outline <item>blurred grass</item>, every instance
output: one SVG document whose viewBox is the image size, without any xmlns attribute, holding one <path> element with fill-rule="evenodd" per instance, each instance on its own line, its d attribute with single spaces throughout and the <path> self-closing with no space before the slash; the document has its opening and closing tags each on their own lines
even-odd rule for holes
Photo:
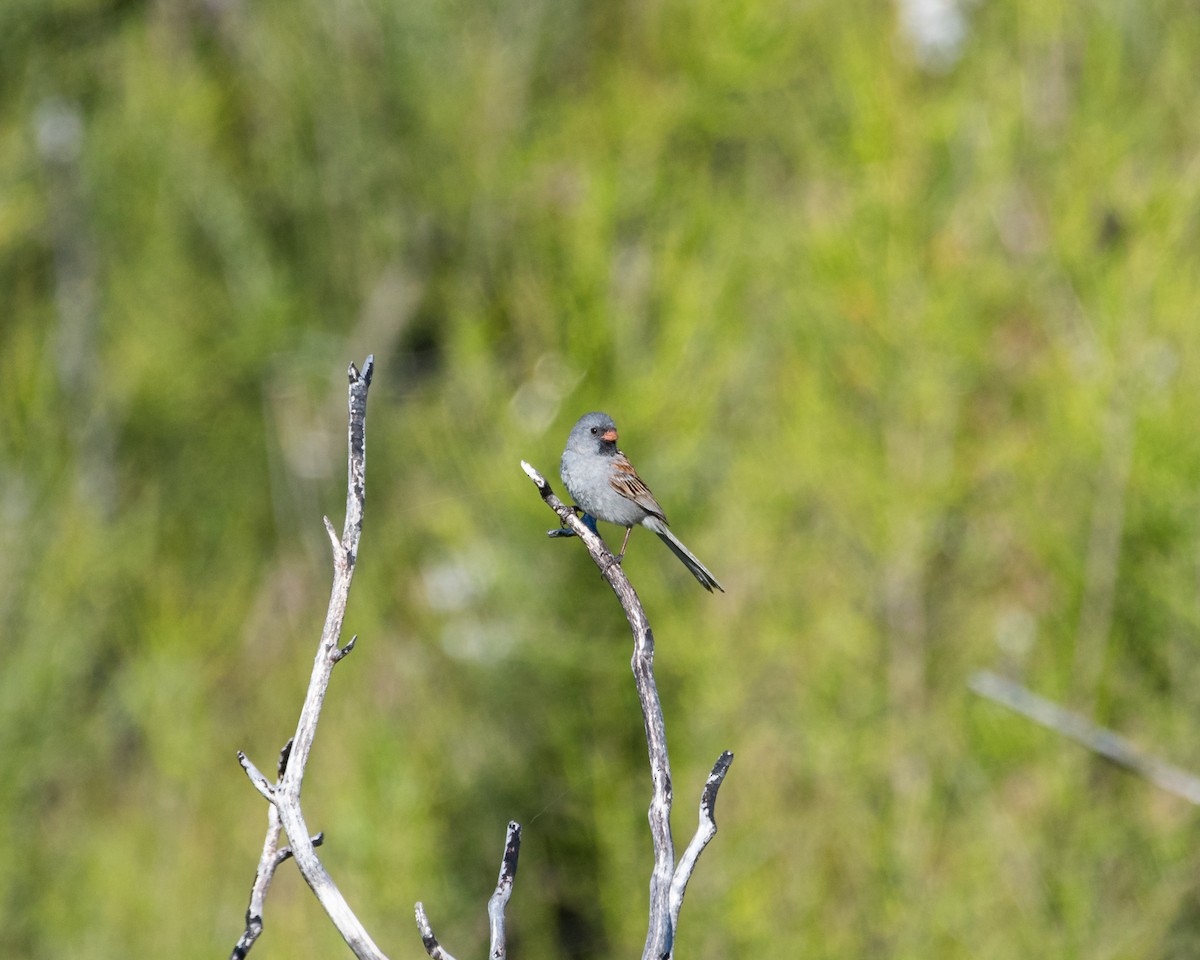
<svg viewBox="0 0 1200 960">
<path fill-rule="evenodd" d="M 1185 766 L 1200 766 L 1190 733 L 1200 712 L 1197 325 L 1199 25 L 1179 2 L 970 5 L 960 58 L 929 68 L 898 26 L 894 8 L 868 3 L 162 3 L 13 0 L 0 9 L 0 617 L 7 656 L 0 678 L 0 952 L 9 957 L 218 956 L 236 940 L 266 817 L 233 752 L 268 765 L 295 722 L 330 578 L 320 515 L 342 516 L 345 363 L 374 351 L 379 367 L 370 403 L 367 524 L 347 629 L 362 641 L 335 676 L 307 781 L 306 810 L 332 872 L 391 956 L 419 953 L 409 908 L 419 898 L 452 951 L 476 950 L 508 818 L 526 824 L 520 875 L 509 914 L 514 956 L 631 956 L 644 938 L 648 784 L 622 618 L 576 545 L 542 539 L 550 518 L 516 465 L 524 457 L 551 476 L 574 417 L 605 408 L 681 534 L 730 590 L 709 599 L 657 544 L 635 533 L 627 565 L 655 623 L 682 844 L 706 770 L 725 746 L 738 753 L 718 809 L 722 833 L 705 854 L 683 911 L 679 955 L 1189 957 L 1199 927 L 1193 811 L 966 692 L 970 671 L 996 665 Z M 272 892 L 257 956 L 315 956 L 344 950 L 300 880 L 285 869 Z"/>
</svg>

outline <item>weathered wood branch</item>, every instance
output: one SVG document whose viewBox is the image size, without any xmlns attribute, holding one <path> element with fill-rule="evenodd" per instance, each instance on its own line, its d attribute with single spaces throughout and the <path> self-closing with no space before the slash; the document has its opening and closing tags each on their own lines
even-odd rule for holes
<svg viewBox="0 0 1200 960">
<path fill-rule="evenodd" d="M 642 960 L 670 960 L 673 956 L 677 921 L 686 888 L 699 855 L 717 830 L 713 812 L 718 791 L 734 755 L 725 751 L 714 766 L 702 794 L 699 829 L 677 866 L 670 823 L 673 794 L 664 718 L 653 672 L 654 638 L 642 604 L 619 563 L 595 530 L 577 516 L 575 511 L 557 497 L 544 477 L 524 460 L 521 467 L 535 484 L 544 502 L 558 515 L 561 525 L 582 540 L 604 578 L 618 598 L 633 634 L 634 646 L 631 664 L 643 716 L 651 772 L 652 794 L 648 815 L 655 861 L 650 878 L 648 931 Z"/>
<path fill-rule="evenodd" d="M 521 836 L 521 826 L 514 821 L 510 821 L 507 828 L 505 848 L 500 867 L 496 889 L 488 904 L 490 936 L 490 945 L 489 954 L 490 960 L 506 960 L 507 952 L 505 911 L 511 895 L 517 869 Z"/>
<path fill-rule="evenodd" d="M 353 650 L 356 637 L 344 646 L 339 645 L 361 535 L 365 496 L 365 421 L 367 396 L 374 368 L 373 357 L 368 357 L 361 372 L 352 363 L 349 368 L 349 407 L 347 509 L 342 535 L 339 539 L 328 517 L 324 519 L 333 552 L 334 576 L 326 618 L 296 732 L 280 755 L 277 781 L 271 784 L 252 762 L 241 752 L 238 759 L 255 788 L 270 802 L 267 833 L 248 908 L 246 930 L 233 949 L 232 960 L 242 960 L 263 930 L 263 904 L 276 867 L 282 860 L 278 846 L 281 828 L 288 835 L 290 856 L 354 954 L 362 960 L 386 960 L 333 881 L 315 852 L 320 838 L 312 838 L 305 822 L 300 800 L 303 777 L 334 666 Z"/>
<path fill-rule="evenodd" d="M 715 807 L 718 790 L 733 759 L 732 751 L 724 751 L 715 764 L 703 789 L 699 806 L 699 822 L 697 830 L 675 869 L 670 892 L 670 909 L 672 928 L 676 930 L 685 890 L 700 854 L 716 834 Z"/>
<path fill-rule="evenodd" d="M 268 803 L 268 827 L 246 914 L 246 928 L 231 953 L 232 960 L 243 960 L 263 931 L 263 912 L 266 895 L 277 867 L 293 855 L 290 846 L 278 847 L 282 826 L 277 809 L 273 803 Z M 255 786 L 261 790 L 260 782 L 266 784 L 266 778 L 239 752 L 238 756 Z M 281 751 L 278 763 L 278 775 L 282 777 L 292 745 L 290 740 Z M 313 847 L 320 846 L 323 841 L 323 834 L 319 834 L 312 839 Z M 264 795 L 270 800 L 269 793 Z"/>
</svg>

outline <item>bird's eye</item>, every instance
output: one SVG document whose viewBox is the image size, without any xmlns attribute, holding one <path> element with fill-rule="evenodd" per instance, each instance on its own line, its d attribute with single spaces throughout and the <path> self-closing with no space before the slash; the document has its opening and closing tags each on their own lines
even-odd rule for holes
<svg viewBox="0 0 1200 960">
<path fill-rule="evenodd" d="M 599 428 L 593 426 L 590 430 L 591 434 L 595 435 L 599 433 Z"/>
</svg>

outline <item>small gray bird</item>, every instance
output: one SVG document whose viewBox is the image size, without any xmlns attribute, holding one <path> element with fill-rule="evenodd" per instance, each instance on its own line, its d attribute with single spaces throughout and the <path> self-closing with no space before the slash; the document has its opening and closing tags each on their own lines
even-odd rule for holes
<svg viewBox="0 0 1200 960">
<path fill-rule="evenodd" d="M 592 412 L 581 417 L 572 429 L 562 456 L 560 475 L 575 504 L 596 519 L 625 527 L 627 531 L 617 561 L 623 558 L 632 527 L 641 525 L 656 533 L 708 591 L 724 589 L 712 574 L 669 529 L 663 510 L 624 454 L 617 447 L 618 434 L 613 420 L 602 412 Z"/>
</svg>

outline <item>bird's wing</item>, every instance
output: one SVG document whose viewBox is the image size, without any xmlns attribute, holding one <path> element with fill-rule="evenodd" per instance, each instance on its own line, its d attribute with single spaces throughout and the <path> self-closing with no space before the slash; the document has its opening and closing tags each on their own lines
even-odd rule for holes
<svg viewBox="0 0 1200 960">
<path fill-rule="evenodd" d="M 619 494 L 636 503 L 645 510 L 661 519 L 665 523 L 667 522 L 663 511 L 651 491 L 640 478 L 626 456 L 618 450 L 613 457 L 613 473 L 610 479 L 610 484 Z"/>
</svg>

